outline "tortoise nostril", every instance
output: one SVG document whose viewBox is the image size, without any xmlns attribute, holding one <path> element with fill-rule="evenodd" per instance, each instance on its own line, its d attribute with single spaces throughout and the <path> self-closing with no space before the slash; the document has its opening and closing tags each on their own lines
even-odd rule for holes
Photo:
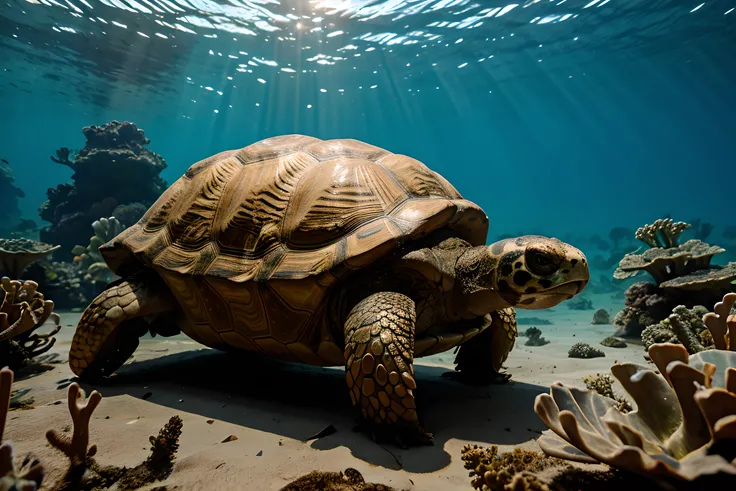
<svg viewBox="0 0 736 491">
<path fill-rule="evenodd" d="M 578 260 L 576 259 L 572 259 L 571 261 L 571 265 L 574 267 L 577 264 Z"/>
</svg>

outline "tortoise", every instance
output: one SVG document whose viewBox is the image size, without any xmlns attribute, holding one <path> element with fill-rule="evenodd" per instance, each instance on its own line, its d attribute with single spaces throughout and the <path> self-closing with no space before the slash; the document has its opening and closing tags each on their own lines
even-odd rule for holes
<svg viewBox="0 0 736 491">
<path fill-rule="evenodd" d="M 419 161 L 355 140 L 323 140 L 303 135 L 286 135 L 263 140 L 242 149 L 223 152 L 194 164 L 154 204 L 139 221 L 99 249 L 111 270 L 122 278 L 97 297 L 82 314 L 70 350 L 70 367 L 80 378 L 99 379 L 110 375 L 130 357 L 144 333 L 171 335 L 181 332 L 212 349 L 253 351 L 279 359 L 320 366 L 345 366 L 350 397 L 375 435 L 385 434 L 407 445 L 431 444 L 433 438 L 420 425 L 415 405 L 413 359 L 459 347 L 455 374 L 469 381 L 491 381 L 500 376 L 501 365 L 514 345 L 517 332 L 514 308 L 535 309 L 551 307 L 580 293 L 590 278 L 584 253 L 554 238 L 531 236 L 505 239 L 486 247 L 489 219 L 479 205 L 464 199 L 448 181 Z"/>
</svg>

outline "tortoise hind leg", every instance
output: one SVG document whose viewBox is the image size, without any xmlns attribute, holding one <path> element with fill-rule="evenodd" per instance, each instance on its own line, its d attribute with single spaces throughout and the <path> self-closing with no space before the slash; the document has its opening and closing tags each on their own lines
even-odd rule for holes
<svg viewBox="0 0 736 491">
<path fill-rule="evenodd" d="M 414 301 L 402 294 L 391 292 L 383 292 L 369 296 L 352 309 L 345 324 L 345 341 L 346 379 L 353 404 L 359 407 L 365 420 L 371 428 L 374 439 L 392 439 L 403 446 L 432 444 L 432 435 L 424 431 L 418 421 L 413 391 L 416 387 L 413 366 L 414 331 L 416 318 Z"/>
<path fill-rule="evenodd" d="M 176 302 L 165 284 L 158 275 L 152 272 L 142 272 L 112 286 L 100 294 L 88 307 L 82 315 L 73 338 L 69 356 L 69 363 L 73 372 L 81 378 L 100 378 L 111 374 L 121 366 L 137 348 L 139 342 L 138 338 L 148 331 L 148 324 L 143 321 L 143 317 L 170 312 L 176 308 Z"/>
<path fill-rule="evenodd" d="M 475 385 L 483 385 L 493 383 L 504 383 L 510 379 L 510 374 L 501 373 L 502 364 L 507 358 L 514 345 L 517 334 L 517 328 L 515 312 L 512 307 L 491 313 L 491 324 L 483 331 L 460 346 L 455 361 L 457 371 L 446 374 L 464 383 Z"/>
</svg>

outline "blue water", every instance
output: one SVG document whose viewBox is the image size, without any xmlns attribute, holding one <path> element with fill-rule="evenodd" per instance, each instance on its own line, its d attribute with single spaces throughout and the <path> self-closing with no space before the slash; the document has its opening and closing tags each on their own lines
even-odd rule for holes
<svg viewBox="0 0 736 491">
<path fill-rule="evenodd" d="M 634 228 L 666 214 L 682 220 L 701 218 L 716 225 L 711 241 L 716 243 L 725 227 L 736 224 L 734 189 L 736 157 L 736 0 L 699 1 L 531 1 L 518 5 L 501 2 L 365 0 L 284 1 L 265 0 L 6 0 L 0 8 L 0 156 L 9 162 L 26 197 L 19 203 L 24 217 L 35 219 L 47 189 L 70 180 L 71 170 L 48 159 L 58 147 L 83 147 L 82 127 L 116 119 L 136 122 L 151 140 L 150 148 L 164 157 L 169 166 L 162 176 L 171 183 L 196 161 L 222 150 L 241 147 L 263 138 L 285 133 L 301 133 L 323 138 L 351 137 L 418 158 L 450 180 L 466 198 L 481 204 L 491 218 L 491 234 L 539 233 L 566 237 L 607 233 L 614 225 Z"/>
</svg>

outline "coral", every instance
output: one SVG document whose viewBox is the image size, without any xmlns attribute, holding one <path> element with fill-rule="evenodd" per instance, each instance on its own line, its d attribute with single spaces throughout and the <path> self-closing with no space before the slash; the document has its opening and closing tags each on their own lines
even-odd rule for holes
<svg viewBox="0 0 736 491">
<path fill-rule="evenodd" d="M 693 481 L 703 476 L 724 475 L 736 480 L 736 465 L 732 464 L 736 424 L 736 352 L 709 350 L 690 356 L 682 345 L 658 344 L 651 347 L 648 352 L 660 374 L 649 368 L 629 363 L 613 365 L 611 371 L 634 401 L 637 409 L 623 415 L 617 408 L 615 402 L 592 391 L 568 388 L 558 382 L 552 385 L 550 393 L 537 396 L 534 407 L 535 411 L 550 429 L 537 441 L 545 452 L 552 456 L 582 462 L 602 462 L 614 467 L 648 477 Z"/>
<path fill-rule="evenodd" d="M 483 491 L 568 491 L 572 490 L 585 491 L 619 491 L 626 488 L 637 489 L 638 479 L 623 474 L 610 471 L 589 471 L 576 468 L 563 460 L 546 456 L 537 452 L 520 449 L 498 455 L 498 447 L 485 448 L 467 445 L 461 450 L 465 468 L 470 470 L 471 484 L 473 488 Z"/>
<path fill-rule="evenodd" d="M 623 340 L 619 338 L 613 336 L 609 336 L 601 341 L 600 344 L 607 347 L 618 348 L 623 348 L 627 347 L 627 343 Z"/>
<path fill-rule="evenodd" d="M 657 343 L 682 343 L 690 354 L 694 354 L 710 347 L 704 346 L 701 334 L 707 329 L 702 317 L 709 311 L 704 306 L 698 306 L 688 309 L 681 305 L 674 308 L 672 314 L 665 320 L 657 324 L 650 325 L 642 331 L 642 341 L 646 349 Z"/>
<path fill-rule="evenodd" d="M 509 487 L 514 480 L 532 481 L 525 483 L 533 487 L 522 487 L 517 489 L 548 489 L 544 487 L 547 483 L 536 478 L 533 473 L 537 473 L 550 467 L 567 467 L 561 459 L 547 458 L 541 454 L 517 448 L 510 452 L 499 454 L 498 447 L 494 445 L 488 448 L 467 445 L 462 450 L 462 458 L 465 468 L 471 471 L 469 475 L 473 478 L 471 484 L 474 489 L 481 490 L 498 491 L 517 488 Z M 516 487 L 524 484 L 516 482 Z"/>
<path fill-rule="evenodd" d="M 114 209 L 124 205 L 139 204 L 145 207 L 150 206 L 166 188 L 166 183 L 159 175 L 167 166 L 162 157 L 146 148 L 149 141 L 135 124 L 114 121 L 104 125 L 83 128 L 86 141 L 85 147 L 76 152 L 61 148 L 52 160 L 74 170 L 72 177 L 73 184 L 63 184 L 47 191 L 48 199 L 39 210 L 40 217 L 52 224 L 41 230 L 41 240 L 61 245 L 60 259 L 71 260 L 71 250 L 79 239 L 87 234 L 89 223 L 101 216 L 110 216 Z"/>
<path fill-rule="evenodd" d="M 542 333 L 541 330 L 535 327 L 531 327 L 523 332 L 522 336 L 528 337 L 527 341 L 525 342 L 525 346 L 544 346 L 550 342 L 541 336 Z"/>
<path fill-rule="evenodd" d="M 110 466 L 101 466 L 94 458 L 98 448 L 94 445 L 89 446 L 89 425 L 93 412 L 102 400 L 101 394 L 94 390 L 84 404 L 85 395 L 83 390 L 74 382 L 68 388 L 68 405 L 73 423 L 73 434 L 70 438 L 50 429 L 46 434 L 47 439 L 51 445 L 65 454 L 70 459 L 70 465 L 65 477 L 55 486 L 54 491 L 74 491 L 78 490 L 93 491 L 114 487 L 118 489 L 137 489 L 147 484 L 164 479 L 170 475 L 177 450 L 183 424 L 181 419 L 177 416 L 172 417 L 159 433 L 158 437 L 148 437 L 151 444 L 151 455 L 141 464 L 133 468 Z"/>
<path fill-rule="evenodd" d="M 87 458 L 95 455 L 97 450 L 95 445 L 89 447 L 89 424 L 93 413 L 103 398 L 99 392 L 93 391 L 84 403 L 85 393 L 76 383 L 72 383 L 68 390 L 68 406 L 73 424 L 73 434 L 71 438 L 60 434 L 53 430 L 49 430 L 45 435 L 51 445 L 59 450 L 69 458 L 71 469 L 84 466 Z"/>
<path fill-rule="evenodd" d="M 596 325 L 609 324 L 611 323 L 610 315 L 608 311 L 604 309 L 599 309 L 593 314 L 592 324 Z"/>
<path fill-rule="evenodd" d="M 54 300 L 55 306 L 61 309 L 71 309 L 84 307 L 88 304 L 90 298 L 94 298 L 96 290 L 89 282 L 82 281 L 85 274 L 78 263 L 39 261 L 28 268 L 25 275 L 27 279 L 37 282 L 40 289 L 44 291 Z"/>
<path fill-rule="evenodd" d="M 625 397 L 617 396 L 613 391 L 613 380 L 610 375 L 597 373 L 596 375 L 589 375 L 584 377 L 583 381 L 587 389 L 595 392 L 607 398 L 612 399 L 618 403 L 617 407 L 620 412 L 624 414 L 629 412 L 633 409 L 630 402 Z"/>
<path fill-rule="evenodd" d="M 591 310 L 594 308 L 591 300 L 584 298 L 580 297 L 576 297 L 566 302 L 567 307 L 572 310 Z"/>
<path fill-rule="evenodd" d="M 637 230 L 635 234 L 635 238 L 642 241 L 653 248 L 669 248 L 677 246 L 680 234 L 685 230 L 692 226 L 684 222 L 675 222 L 670 218 L 658 219 L 651 225 L 647 224 Z"/>
<path fill-rule="evenodd" d="M 38 285 L 31 281 L 22 282 L 4 277 L 0 281 L 0 294 L 3 300 L 0 304 L 0 358 L 12 368 L 19 368 L 35 357 L 48 351 L 55 343 L 54 335 L 60 330 L 59 316 L 53 312 L 54 302 L 46 299 L 37 289 Z M 33 332 L 42 326 L 48 319 L 55 325 L 50 332 L 45 334 L 37 334 Z"/>
<path fill-rule="evenodd" d="M 636 253 L 629 253 L 624 256 L 614 274 L 614 278 L 621 279 L 632 277 L 643 271 L 648 272 L 657 284 L 701 270 L 709 268 L 712 257 L 726 250 L 718 246 L 712 246 L 694 238 L 676 247 L 666 248 L 651 248 L 640 254 Z"/>
<path fill-rule="evenodd" d="M 617 329 L 615 335 L 619 337 L 639 338 L 643 329 L 664 319 L 669 315 L 674 307 L 686 300 L 680 291 L 665 291 L 650 283 L 644 282 L 638 282 L 631 285 L 625 292 L 625 307 L 615 315 L 613 324 Z"/>
<path fill-rule="evenodd" d="M 673 289 L 685 291 L 710 290 L 728 290 L 733 281 L 736 280 L 736 262 L 730 262 L 724 266 L 714 266 L 709 269 L 698 270 L 685 276 L 679 277 L 663 282 L 659 286 L 663 289 Z"/>
<path fill-rule="evenodd" d="M 570 349 L 568 353 L 568 357 L 573 358 L 582 358 L 584 359 L 600 357 L 605 357 L 605 353 L 600 350 L 596 349 L 585 343 L 575 343 Z"/>
<path fill-rule="evenodd" d="M 0 276 L 7 276 L 15 279 L 19 279 L 28 266 L 34 262 L 49 255 L 59 248 L 44 243 L 22 238 L 14 239 L 0 239 Z"/>
<path fill-rule="evenodd" d="M 14 375 L 12 370 L 4 367 L 0 372 L 0 490 L 7 491 L 34 491 L 41 486 L 45 471 L 38 461 L 29 457 L 25 458 L 20 469 L 15 469 L 13 447 L 8 443 L 3 443 L 4 430 L 9 408 L 10 398 Z"/>
<path fill-rule="evenodd" d="M 708 313 L 703 316 L 703 321 L 711 335 L 715 348 L 719 350 L 727 350 L 736 351 L 736 344 L 733 339 L 736 339 L 736 308 L 733 307 L 736 303 L 736 293 L 729 293 L 724 296 L 721 302 L 716 303 L 712 313 Z"/>
<path fill-rule="evenodd" d="M 330 472 L 314 471 L 294 481 L 279 490 L 281 491 L 394 491 L 393 488 L 379 484 L 366 483 L 361 473 L 354 468 L 349 468 L 342 472 Z"/>
<path fill-rule="evenodd" d="M 13 184 L 15 180 L 12 170 L 9 165 L 4 159 L 0 159 L 0 235 L 5 235 L 17 224 L 20 219 L 20 211 L 18 205 L 18 199 L 25 196 L 24 192 Z"/>
<path fill-rule="evenodd" d="M 103 286 L 114 279 L 114 275 L 107 265 L 102 255 L 99 251 L 99 248 L 113 239 L 122 232 L 123 228 L 119 221 L 114 217 L 102 218 L 92 223 L 92 227 L 95 235 L 91 237 L 88 246 L 76 246 L 72 249 L 72 253 L 75 254 L 74 261 L 80 264 L 82 268 L 86 273 L 83 280 L 94 283 L 101 283 Z"/>
</svg>

